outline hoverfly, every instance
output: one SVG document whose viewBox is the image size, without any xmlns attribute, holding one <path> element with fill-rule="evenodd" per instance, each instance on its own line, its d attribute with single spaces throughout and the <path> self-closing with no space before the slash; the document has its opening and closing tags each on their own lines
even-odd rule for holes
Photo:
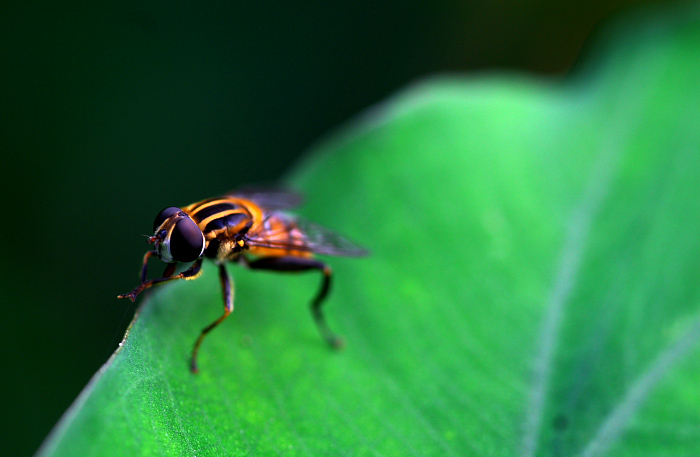
<svg viewBox="0 0 700 457">
<path fill-rule="evenodd" d="M 315 270 L 322 273 L 321 286 L 311 304 L 311 312 L 322 337 L 332 347 L 342 347 L 342 340 L 332 332 L 325 321 L 322 306 L 330 288 L 332 271 L 328 265 L 314 257 L 314 253 L 335 256 L 364 256 L 367 251 L 334 232 L 281 211 L 298 205 L 300 199 L 297 194 L 282 190 L 242 191 L 204 200 L 181 208 L 168 207 L 159 212 L 153 224 L 154 235 L 147 238 L 154 248 L 144 254 L 141 272 L 141 284 L 128 293 L 117 298 L 128 298 L 133 302 L 140 293 L 154 285 L 179 279 L 194 279 L 199 276 L 204 258 L 212 259 L 218 266 L 225 310 L 220 317 L 202 330 L 193 347 L 189 369 L 194 373 L 198 372 L 197 357 L 199 349 L 205 336 L 227 318 L 234 308 L 232 281 L 225 267 L 225 262 L 238 262 L 251 269 L 297 272 Z M 167 263 L 162 278 L 147 280 L 147 261 L 154 256 Z M 189 268 L 175 275 L 178 262 L 194 262 Z"/>
</svg>

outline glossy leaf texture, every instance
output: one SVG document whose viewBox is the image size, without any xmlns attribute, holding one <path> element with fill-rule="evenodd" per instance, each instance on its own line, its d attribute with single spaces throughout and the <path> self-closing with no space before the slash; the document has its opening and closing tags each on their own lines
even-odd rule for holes
<svg viewBox="0 0 700 457">
<path fill-rule="evenodd" d="M 347 348 L 337 353 L 323 346 L 307 308 L 319 284 L 319 275 L 255 272 L 233 265 L 228 268 L 236 281 L 236 311 L 202 346 L 199 376 L 187 372 L 187 356 L 200 329 L 221 314 L 222 302 L 216 269 L 209 264 L 200 279 L 159 287 L 145 301 L 122 347 L 85 390 L 38 453 L 43 456 L 96 455 L 166 455 L 539 456 L 700 455 L 700 8 L 691 4 L 630 14 L 599 34 L 582 65 L 571 76 L 555 81 L 508 74 L 437 78 L 412 86 L 321 143 L 290 178 L 308 196 L 302 215 L 349 236 L 372 251 L 365 259 L 326 258 L 334 269 L 336 282 L 326 309 L 331 326 L 347 340 Z"/>
</svg>

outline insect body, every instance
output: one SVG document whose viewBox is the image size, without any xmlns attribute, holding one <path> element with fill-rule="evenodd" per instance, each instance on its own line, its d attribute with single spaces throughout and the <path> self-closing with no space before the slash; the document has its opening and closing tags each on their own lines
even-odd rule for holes
<svg viewBox="0 0 700 457">
<path fill-rule="evenodd" d="M 178 279 L 194 279 L 200 274 L 203 258 L 209 258 L 218 264 L 224 302 L 224 312 L 220 317 L 202 330 L 194 345 L 191 357 L 190 369 L 194 373 L 198 372 L 197 355 L 204 337 L 227 317 L 234 309 L 232 282 L 225 267 L 225 262 L 236 261 L 252 269 L 284 271 L 298 271 L 318 270 L 323 274 L 321 287 L 311 304 L 311 311 L 321 334 L 328 344 L 334 347 L 342 346 L 342 340 L 331 331 L 325 322 L 322 305 L 331 285 L 331 268 L 314 257 L 315 253 L 340 256 L 365 256 L 366 251 L 331 231 L 280 211 L 296 205 L 299 199 L 295 194 L 283 191 L 268 192 L 243 192 L 205 200 L 181 208 L 173 207 L 164 208 L 156 217 L 153 226 L 154 234 L 147 241 L 155 247 L 144 255 L 141 276 L 141 284 L 130 292 L 119 296 L 134 301 L 140 292 L 154 285 Z M 147 262 L 153 255 L 168 263 L 161 278 L 147 280 Z M 178 262 L 195 262 L 186 270 L 174 275 Z"/>
</svg>

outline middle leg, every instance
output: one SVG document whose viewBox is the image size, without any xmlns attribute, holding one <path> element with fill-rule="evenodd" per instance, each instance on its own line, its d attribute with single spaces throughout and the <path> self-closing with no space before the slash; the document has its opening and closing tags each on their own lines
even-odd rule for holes
<svg viewBox="0 0 700 457">
<path fill-rule="evenodd" d="M 234 294 L 232 282 L 227 272 L 225 265 L 223 263 L 219 265 L 219 273 L 224 301 L 224 312 L 219 318 L 203 329 L 195 343 L 191 356 L 190 369 L 192 373 L 196 373 L 199 371 L 197 361 L 198 352 L 205 336 L 228 317 L 234 309 Z"/>
</svg>

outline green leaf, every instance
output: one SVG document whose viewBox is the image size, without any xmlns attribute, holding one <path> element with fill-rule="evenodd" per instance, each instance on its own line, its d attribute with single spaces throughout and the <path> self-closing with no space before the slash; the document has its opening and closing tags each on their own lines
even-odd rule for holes
<svg viewBox="0 0 700 457">
<path fill-rule="evenodd" d="M 600 47 L 571 78 L 557 82 L 512 75 L 435 79 L 409 89 L 321 145 L 297 171 L 293 180 L 309 197 L 303 214 L 366 245 L 373 253 L 366 259 L 328 258 L 337 279 L 326 309 L 331 326 L 349 342 L 344 351 L 331 352 L 319 338 L 306 306 L 320 284 L 318 275 L 270 274 L 229 266 L 237 284 L 235 313 L 203 342 L 198 376 L 188 373 L 187 357 L 199 330 L 222 313 L 222 300 L 215 267 L 208 265 L 200 279 L 160 287 L 145 301 L 121 349 L 95 377 L 43 446 L 40 456 L 105 455 L 375 455 L 526 455 L 697 455 L 700 451 L 700 366 L 697 342 L 700 337 L 700 127 L 700 11 L 695 3 L 669 11 L 633 15 L 599 38 Z"/>
</svg>

